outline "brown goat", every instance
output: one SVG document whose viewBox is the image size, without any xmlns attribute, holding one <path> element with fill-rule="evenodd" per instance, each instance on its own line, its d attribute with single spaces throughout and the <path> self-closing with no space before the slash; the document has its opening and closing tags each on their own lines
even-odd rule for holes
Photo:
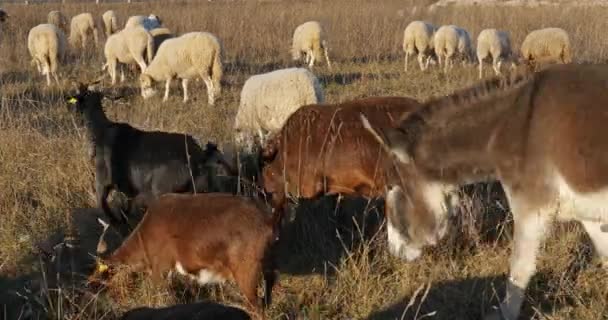
<svg viewBox="0 0 608 320">
<path fill-rule="evenodd" d="M 235 282 L 245 297 L 249 308 L 253 309 L 256 313 L 261 310 L 257 301 L 257 288 L 260 272 L 263 272 L 265 283 L 264 305 L 269 305 L 271 301 L 271 292 L 276 280 L 274 249 L 275 238 L 274 221 L 262 203 L 250 198 L 218 193 L 206 193 L 204 194 L 165 194 L 151 202 L 142 221 L 118 249 L 99 264 L 94 279 L 108 272 L 108 265 L 125 264 L 140 270 L 148 269 L 154 281 L 159 281 L 163 272 L 175 269 L 179 273 L 195 278 L 200 284 L 219 282 L 230 280 Z M 98 255 L 105 255 L 104 237 L 106 225 L 98 247 Z"/>
<path fill-rule="evenodd" d="M 387 155 L 379 144 L 363 127 L 359 117 L 360 112 L 365 114 L 371 122 L 380 126 L 389 126 L 403 114 L 415 111 L 420 105 L 416 100 L 404 97 L 372 97 L 335 104 L 320 104 L 303 106 L 290 116 L 280 131 L 272 136 L 262 150 L 262 181 L 265 191 L 272 194 L 273 206 L 277 212 L 279 219 L 286 206 L 286 193 L 303 198 L 312 198 L 326 194 L 356 194 L 371 198 L 383 196 L 386 177 L 384 166 Z"/>
</svg>

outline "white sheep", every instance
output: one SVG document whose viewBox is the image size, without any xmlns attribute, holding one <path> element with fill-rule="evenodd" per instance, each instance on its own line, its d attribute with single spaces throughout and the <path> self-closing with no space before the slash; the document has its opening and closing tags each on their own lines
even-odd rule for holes
<svg viewBox="0 0 608 320">
<path fill-rule="evenodd" d="M 154 50 L 154 40 L 151 34 L 142 27 L 136 27 L 122 30 L 110 36 L 107 40 L 104 49 L 104 53 L 106 61 L 101 71 L 107 68 L 112 80 L 113 86 L 116 82 L 116 68 L 118 63 L 127 64 L 131 64 L 136 63 L 140 68 L 142 73 L 146 70 L 147 66 L 144 54 L 147 56 L 147 62 L 152 61 Z M 121 65 L 121 82 L 124 82 L 124 71 Z"/>
<path fill-rule="evenodd" d="M 52 75 L 56 82 L 58 83 L 57 71 L 59 62 L 64 61 L 65 57 L 67 43 L 65 35 L 58 27 L 53 24 L 41 24 L 29 30 L 28 37 L 28 49 L 32 59 L 32 64 L 36 65 L 37 69 L 41 74 L 46 76 L 47 83 L 50 87 L 51 81 L 50 76 Z"/>
<path fill-rule="evenodd" d="M 462 59 L 463 63 L 473 60 L 473 52 L 469 33 L 465 29 L 452 25 L 441 26 L 435 33 L 433 38 L 435 53 L 438 59 L 439 66 L 440 65 L 444 64 L 444 71 L 446 71 L 453 66 L 454 60 L 457 56 Z"/>
<path fill-rule="evenodd" d="M 61 12 L 57 10 L 53 10 L 48 13 L 47 17 L 47 21 L 49 24 L 53 24 L 59 28 L 63 30 L 67 30 L 67 19 Z"/>
<path fill-rule="evenodd" d="M 434 46 L 433 43 L 433 35 L 436 29 L 433 25 L 423 21 L 413 21 L 404 29 L 403 48 L 405 55 L 405 71 L 408 71 L 408 57 L 417 53 L 419 65 L 421 70 L 427 70 L 433 51 Z"/>
<path fill-rule="evenodd" d="M 479 77 L 481 80 L 483 73 L 483 61 L 488 57 L 492 57 L 492 63 L 496 76 L 501 74 L 500 68 L 503 61 L 510 60 L 512 63 L 512 67 L 514 67 L 511 44 L 509 35 L 507 32 L 494 29 L 485 29 L 480 32 L 477 39 L 477 48 L 476 52 L 479 65 Z"/>
<path fill-rule="evenodd" d="M 104 25 L 104 29 L 106 36 L 106 37 L 110 37 L 111 35 L 119 31 L 118 23 L 118 19 L 116 14 L 113 10 L 109 10 L 105 12 L 104 12 L 102 16 L 103 23 Z"/>
<path fill-rule="evenodd" d="M 288 68 L 251 76 L 245 83 L 241 91 L 239 108 L 234 123 L 236 146 L 250 153 L 256 142 L 263 144 L 265 139 L 268 135 L 280 130 L 287 118 L 300 107 L 304 105 L 324 102 L 324 97 L 322 88 L 318 80 L 307 68 Z"/>
<path fill-rule="evenodd" d="M 162 22 L 158 16 L 154 14 L 150 14 L 148 17 L 140 15 L 136 16 L 131 16 L 125 24 L 125 28 L 137 27 L 138 26 L 143 27 L 149 31 L 156 28 L 161 28 Z"/>
<path fill-rule="evenodd" d="M 324 55 L 329 68 L 331 68 L 331 64 L 328 55 L 328 45 L 322 25 L 316 21 L 309 21 L 298 26 L 294 31 L 291 50 L 292 60 L 300 60 L 302 56 L 302 52 L 304 52 L 305 61 L 311 69 L 313 67 L 316 59 L 320 59 Z"/>
<path fill-rule="evenodd" d="M 84 50 L 86 47 L 88 40 L 88 35 L 92 32 L 94 39 L 96 48 L 98 45 L 99 40 L 98 33 L 98 29 L 92 14 L 90 13 L 82 13 L 75 16 L 71 19 L 69 41 L 72 46 L 76 47 L 79 42 Z"/>
<path fill-rule="evenodd" d="M 530 63 L 543 62 L 549 62 L 568 63 L 572 62 L 571 46 L 569 36 L 567 32 L 560 28 L 545 28 L 543 29 L 535 30 L 529 33 L 524 40 L 521 46 L 521 55 L 522 59 Z"/>
<path fill-rule="evenodd" d="M 163 101 L 168 100 L 170 85 L 173 78 L 181 78 L 184 94 L 184 102 L 188 101 L 188 80 L 200 76 L 206 84 L 209 104 L 214 105 L 216 96 L 221 92 L 222 64 L 222 45 L 215 35 L 205 32 L 190 32 L 179 37 L 165 40 L 158 49 L 156 55 L 146 70 L 140 77 L 142 96 L 146 99 L 154 95 L 155 91 L 152 86 L 155 81 L 166 81 Z"/>
</svg>

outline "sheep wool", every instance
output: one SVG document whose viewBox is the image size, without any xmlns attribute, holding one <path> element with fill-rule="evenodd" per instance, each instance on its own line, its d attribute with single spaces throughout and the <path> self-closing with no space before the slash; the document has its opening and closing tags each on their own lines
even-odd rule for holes
<svg viewBox="0 0 608 320">
<path fill-rule="evenodd" d="M 63 30 L 66 30 L 67 26 L 67 21 L 66 17 L 59 11 L 55 10 L 54 11 L 50 11 L 47 16 L 47 22 L 54 25 Z"/>
<path fill-rule="evenodd" d="M 106 36 L 107 37 L 108 37 L 115 33 L 119 31 L 118 24 L 118 19 L 116 13 L 112 10 L 107 10 L 102 16 L 103 23 L 104 25 L 104 29 Z"/>
<path fill-rule="evenodd" d="M 268 135 L 280 130 L 283 125 L 290 115 L 303 105 L 320 103 L 324 101 L 323 91 L 317 78 L 308 70 L 304 68 L 288 68 L 251 76 L 245 83 L 241 91 L 239 108 L 235 119 L 234 128 L 236 132 L 235 136 L 237 147 L 251 152 L 256 140 L 263 144 L 265 139 Z"/>
<path fill-rule="evenodd" d="M 481 79 L 483 75 L 483 61 L 490 56 L 492 59 L 492 65 L 496 75 L 500 75 L 501 73 L 500 69 L 503 61 L 512 59 L 512 52 L 510 38 L 507 32 L 494 29 L 485 29 L 480 32 L 477 39 L 477 48 L 476 52 L 479 65 L 479 78 Z"/>
<path fill-rule="evenodd" d="M 83 49 L 86 48 L 87 43 L 89 34 L 93 34 L 95 47 L 99 42 L 98 29 L 92 14 L 90 13 L 82 13 L 73 17 L 71 21 L 70 28 L 70 32 L 69 41 L 72 46 L 75 47 L 80 43 Z"/>
<path fill-rule="evenodd" d="M 405 65 L 404 70 L 408 71 L 408 60 L 410 55 L 417 54 L 420 68 L 423 71 L 427 69 L 433 52 L 433 35 L 436 29 L 432 24 L 422 21 L 413 21 L 404 29 L 403 48 L 405 55 Z"/>
<path fill-rule="evenodd" d="M 564 30 L 560 28 L 545 28 L 543 29 L 535 30 L 529 33 L 524 40 L 521 46 L 521 55 L 524 60 L 530 63 L 543 62 L 571 63 L 572 61 L 571 45 L 568 33 Z"/>
<path fill-rule="evenodd" d="M 188 90 L 188 83 L 190 79 L 200 76 L 206 84 L 209 104 L 214 105 L 216 97 L 221 93 L 221 79 L 223 74 L 222 57 L 222 45 L 215 35 L 205 32 L 191 32 L 178 37 L 165 40 L 160 46 L 154 58 L 146 70 L 140 77 L 140 84 L 142 92 L 142 96 L 146 99 L 154 95 L 156 91 L 151 87 L 155 81 L 166 81 L 164 101 L 168 100 L 170 85 L 173 78 L 181 78 L 184 92 L 184 102 L 189 101 Z"/>
<path fill-rule="evenodd" d="M 447 72 L 449 68 L 453 67 L 454 59 L 458 58 L 462 59 L 463 64 L 472 59 L 472 51 L 470 35 L 465 29 L 452 25 L 447 25 L 439 28 L 436 32 L 433 40 L 435 53 L 438 59 L 439 64 L 444 64 L 444 71 Z"/>
<path fill-rule="evenodd" d="M 129 17 L 129 18 L 125 24 L 125 29 L 135 27 L 142 27 L 149 31 L 156 28 L 159 28 L 163 25 L 159 17 L 153 14 L 152 14 L 147 17 L 142 15 L 134 16 Z"/>
<path fill-rule="evenodd" d="M 136 63 L 140 68 L 143 73 L 147 67 L 146 61 L 143 55 L 147 55 L 147 61 L 151 61 L 154 53 L 154 41 L 152 35 L 142 27 L 136 27 L 122 30 L 110 36 L 106 42 L 104 49 L 104 53 L 106 60 L 105 69 L 107 68 L 112 80 L 113 86 L 116 82 L 116 70 L 118 63 L 127 64 L 131 64 Z M 124 72 L 121 72 L 121 82 L 124 81 Z"/>
<path fill-rule="evenodd" d="M 29 31 L 28 36 L 28 49 L 32 59 L 32 64 L 36 65 L 37 69 L 41 74 L 46 76 L 47 83 L 50 87 L 51 81 L 50 76 L 52 75 L 56 82 L 58 83 L 57 71 L 60 61 L 64 61 L 67 43 L 65 35 L 58 27 L 53 24 L 40 24 Z"/>
<path fill-rule="evenodd" d="M 327 41 L 324 30 L 320 22 L 316 21 L 309 21 L 298 26 L 294 31 L 291 50 L 292 57 L 293 61 L 302 59 L 302 53 L 305 53 L 305 61 L 311 69 L 313 67 L 316 60 L 320 59 L 324 55 L 329 68 L 331 68 L 331 64 L 328 55 L 328 50 Z"/>
</svg>

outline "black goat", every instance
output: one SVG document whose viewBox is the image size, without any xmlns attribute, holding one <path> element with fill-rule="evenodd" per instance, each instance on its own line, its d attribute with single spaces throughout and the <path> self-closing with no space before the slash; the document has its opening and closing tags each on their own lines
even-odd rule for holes
<svg viewBox="0 0 608 320">
<path fill-rule="evenodd" d="M 96 91 L 90 91 L 86 85 L 79 84 L 76 95 L 68 98 L 69 107 L 83 116 L 92 148 L 90 154 L 95 160 L 95 186 L 97 203 L 112 222 L 119 225 L 128 221 L 122 216 L 116 217 L 107 202 L 107 198 L 111 190 L 115 189 L 133 200 L 131 207 L 135 204 L 169 192 L 193 192 L 216 191 L 214 176 L 216 165 L 221 165 L 230 173 L 235 172 L 214 144 L 208 143 L 204 151 L 190 135 L 157 131 L 144 131 L 133 127 L 126 123 L 114 122 L 107 118 L 102 107 L 103 93 Z"/>
</svg>

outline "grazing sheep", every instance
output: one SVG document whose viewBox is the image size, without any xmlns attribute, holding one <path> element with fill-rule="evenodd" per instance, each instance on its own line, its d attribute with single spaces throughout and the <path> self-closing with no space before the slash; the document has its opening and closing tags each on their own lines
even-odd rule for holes
<svg viewBox="0 0 608 320">
<path fill-rule="evenodd" d="M 486 29 L 481 31 L 477 39 L 477 48 L 476 52 L 479 65 L 479 77 L 481 80 L 483 73 L 483 62 L 488 56 L 492 56 L 492 64 L 496 75 L 500 75 L 501 73 L 500 69 L 501 65 L 504 60 L 512 60 L 512 52 L 509 34 L 506 32 L 495 29 Z"/>
<path fill-rule="evenodd" d="M 564 30 L 560 28 L 545 28 L 543 29 L 535 30 L 529 33 L 524 40 L 521 46 L 521 55 L 523 60 L 531 64 L 535 64 L 541 62 L 552 63 L 554 62 L 566 64 L 572 62 L 571 47 L 568 33 Z"/>
<path fill-rule="evenodd" d="M 421 70 L 426 70 L 427 69 L 432 56 L 434 54 L 433 35 L 436 29 L 433 25 L 423 21 L 413 21 L 404 29 L 403 49 L 405 53 L 405 71 L 408 71 L 408 59 L 410 55 L 418 54 L 418 62 Z"/>
<path fill-rule="evenodd" d="M 147 17 L 142 15 L 134 16 L 129 17 L 129 18 L 125 24 L 125 28 L 130 28 L 139 26 L 144 28 L 149 31 L 156 28 L 161 28 L 162 22 L 158 16 L 152 14 Z"/>
<path fill-rule="evenodd" d="M 110 36 L 107 40 L 104 49 L 104 53 L 106 60 L 102 70 L 107 68 L 112 80 L 112 85 L 116 84 L 116 68 L 118 63 L 127 64 L 131 64 L 136 63 L 140 68 L 142 73 L 146 70 L 147 66 L 144 54 L 147 54 L 147 61 L 151 61 L 154 53 L 154 40 L 151 34 L 141 27 L 124 29 Z M 124 71 L 121 65 L 121 82 L 124 82 Z"/>
<path fill-rule="evenodd" d="M 82 13 L 75 16 L 71 19 L 70 30 L 69 42 L 75 48 L 79 42 L 83 49 L 85 49 L 88 41 L 88 37 L 91 32 L 94 38 L 96 48 L 98 45 L 99 40 L 98 33 L 98 29 L 92 14 L 90 13 Z"/>
<path fill-rule="evenodd" d="M 447 72 L 448 68 L 453 67 L 453 63 L 456 56 L 458 56 L 465 63 L 473 60 L 473 55 L 470 36 L 468 32 L 464 29 L 453 25 L 441 26 L 435 33 L 433 41 L 435 53 L 438 59 L 439 66 L 444 62 L 444 71 Z"/>
<path fill-rule="evenodd" d="M 116 13 L 112 10 L 107 10 L 102 16 L 103 23 L 104 25 L 104 29 L 106 36 L 106 37 L 110 37 L 111 35 L 119 31 L 118 23 L 118 19 Z"/>
<path fill-rule="evenodd" d="M 165 91 L 163 101 L 168 100 L 170 85 L 173 78 L 181 78 L 184 94 L 183 102 L 188 102 L 188 80 L 200 75 L 207 86 L 208 104 L 214 105 L 216 96 L 221 92 L 222 64 L 222 47 L 217 37 L 209 33 L 203 32 L 191 32 L 175 38 L 165 40 L 159 48 L 153 60 L 140 77 L 140 82 L 143 98 L 148 99 L 156 93 L 152 86 L 155 81 L 166 80 Z"/>
<path fill-rule="evenodd" d="M 29 30 L 28 37 L 28 49 L 32 59 L 32 64 L 36 65 L 37 69 L 41 74 L 46 76 L 47 83 L 50 87 L 51 81 L 51 74 L 58 84 L 57 70 L 59 63 L 64 61 L 66 51 L 67 43 L 65 35 L 58 27 L 53 24 L 41 24 Z"/>
<path fill-rule="evenodd" d="M 327 42 L 322 25 L 316 21 L 309 21 L 298 26 L 294 31 L 291 52 L 293 60 L 300 60 L 304 51 L 305 55 L 305 61 L 311 69 L 313 67 L 316 59 L 320 59 L 324 54 L 328 67 L 331 68 L 331 64 L 328 55 L 328 49 Z"/>
<path fill-rule="evenodd" d="M 122 244 L 108 257 L 98 262 L 97 269 L 91 279 L 96 279 L 111 276 L 113 267 L 119 264 L 128 265 L 137 270 L 148 271 L 153 281 L 160 282 L 163 273 L 174 270 L 197 281 L 201 285 L 234 281 L 245 297 L 247 309 L 258 315 L 262 308 L 271 304 L 272 290 L 278 276 L 276 261 L 276 245 L 278 237 L 278 216 L 271 214 L 269 208 L 261 200 L 249 197 L 222 193 L 208 193 L 204 194 L 164 194 L 150 204 L 142 220 Z M 100 238 L 97 251 L 99 256 L 107 256 L 108 252 L 104 237 L 109 224 L 99 220 L 105 229 Z M 258 301 L 257 288 L 261 274 L 265 281 L 263 305 Z"/>
<path fill-rule="evenodd" d="M 64 31 L 67 30 L 67 19 L 60 11 L 56 10 L 48 12 L 47 21 L 49 24 L 53 24 L 59 28 Z"/>
<path fill-rule="evenodd" d="M 111 122 L 105 115 L 102 105 L 103 93 L 89 90 L 86 85 L 80 84 L 76 95 L 68 99 L 72 110 L 81 114 L 87 127 L 90 144 L 90 154 L 94 157 L 96 170 L 95 181 L 97 204 L 112 221 L 120 225 L 124 223 L 125 219 L 115 217 L 107 202 L 108 193 L 113 189 L 123 193 L 130 199 L 137 197 L 134 203 L 171 192 L 197 192 L 215 188 L 213 172 L 217 164 L 224 166 L 228 172 L 234 172 L 215 145 L 209 142 L 205 150 L 188 134 L 138 130 L 126 123 Z"/>
<path fill-rule="evenodd" d="M 304 68 L 289 68 L 252 76 L 246 81 L 241 91 L 240 102 L 234 125 L 236 142 L 237 146 L 251 152 L 257 139 L 259 144 L 263 144 L 266 136 L 279 130 L 290 115 L 303 105 L 323 103 L 324 97 L 322 88 L 317 78 L 308 70 Z"/>
</svg>

